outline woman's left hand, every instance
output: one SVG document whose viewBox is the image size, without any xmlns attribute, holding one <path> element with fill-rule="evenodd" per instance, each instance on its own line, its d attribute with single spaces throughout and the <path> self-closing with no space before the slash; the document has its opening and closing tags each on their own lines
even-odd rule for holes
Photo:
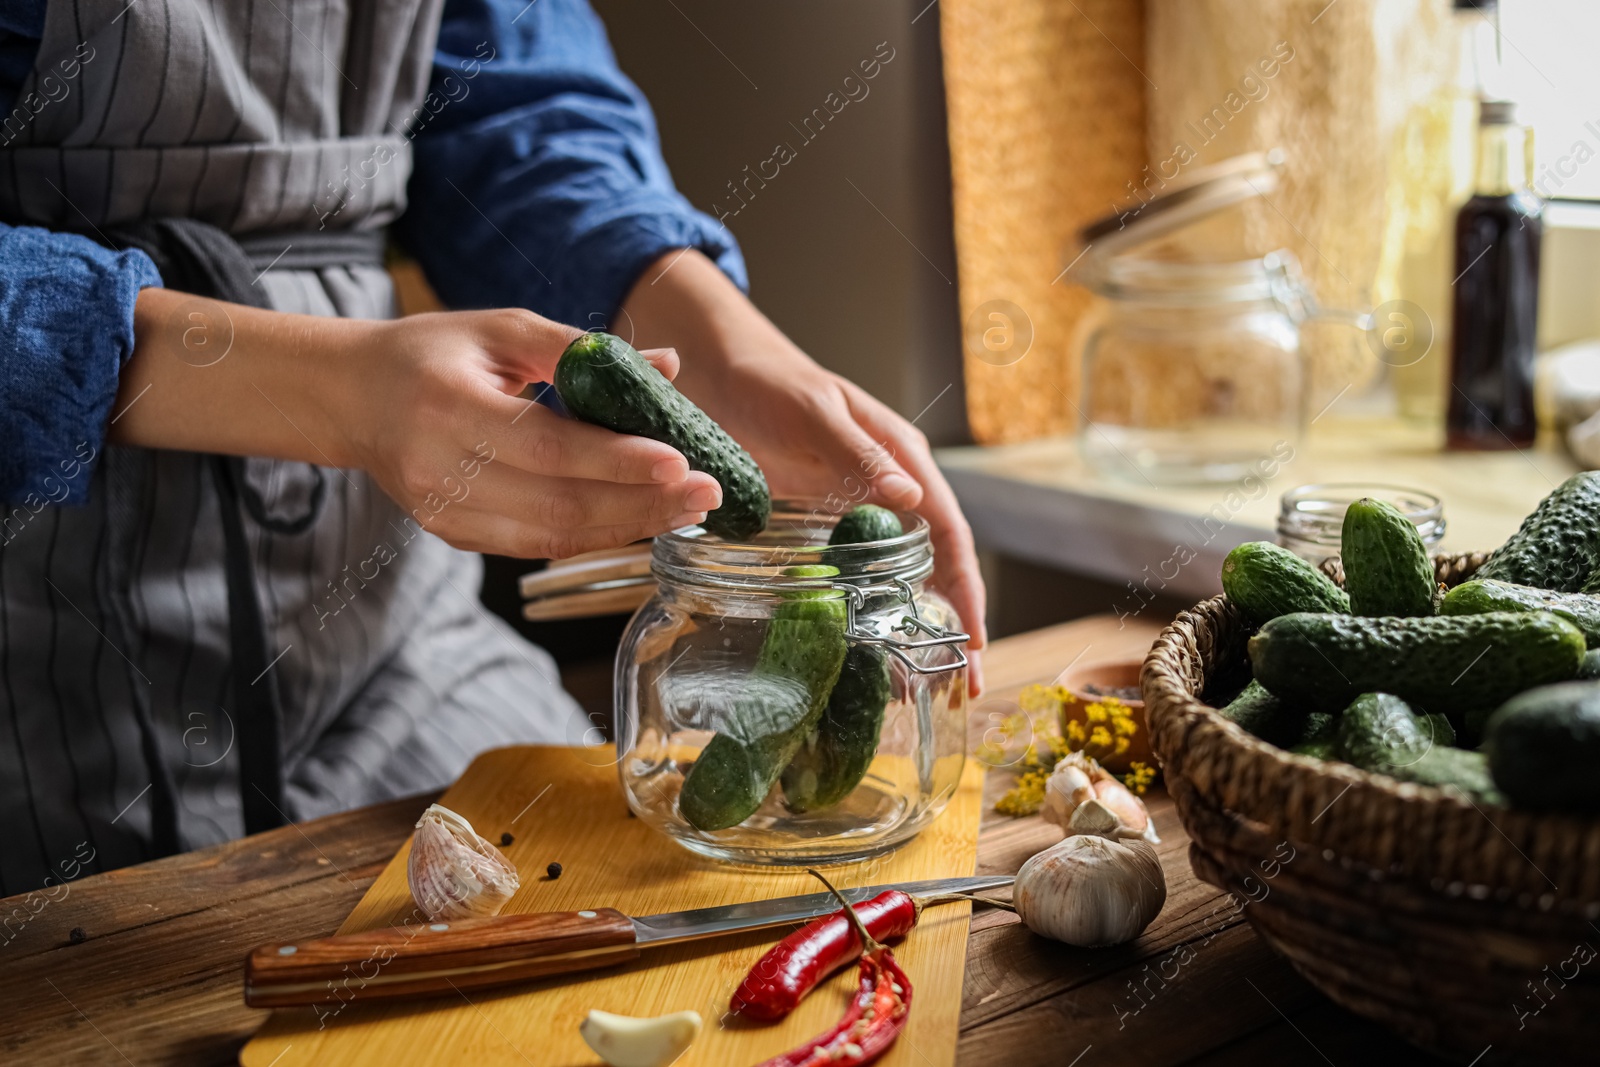
<svg viewBox="0 0 1600 1067">
<path fill-rule="evenodd" d="M 683 365 L 675 384 L 749 450 L 766 473 L 774 495 L 815 497 L 839 512 L 867 502 L 920 514 L 929 524 L 936 555 L 935 587 L 951 601 L 971 637 L 969 687 L 974 696 L 982 687 L 981 665 L 975 652 L 985 644 L 985 593 L 977 562 L 971 531 L 920 430 L 855 384 L 820 367 L 789 340 L 704 256 L 690 252 L 672 254 L 648 268 L 624 303 L 617 329 L 626 337 L 632 325 L 635 347 L 675 347 Z"/>
</svg>

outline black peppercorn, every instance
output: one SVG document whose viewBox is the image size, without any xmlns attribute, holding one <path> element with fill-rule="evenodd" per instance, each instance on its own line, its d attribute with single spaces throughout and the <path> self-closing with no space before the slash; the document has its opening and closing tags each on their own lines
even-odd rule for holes
<svg viewBox="0 0 1600 1067">
<path fill-rule="evenodd" d="M 562 865 L 558 862 L 552 862 L 547 865 L 546 871 L 548 878 L 553 880 L 559 878 L 562 872 Z"/>
<path fill-rule="evenodd" d="M 83 942 L 87 939 L 86 931 L 81 927 L 73 927 L 69 933 L 69 943 L 74 944 L 79 944 Z"/>
<path fill-rule="evenodd" d="M 503 832 L 500 839 L 500 847 L 508 847 L 513 843 L 514 839 L 513 835 L 508 832 Z"/>
</svg>

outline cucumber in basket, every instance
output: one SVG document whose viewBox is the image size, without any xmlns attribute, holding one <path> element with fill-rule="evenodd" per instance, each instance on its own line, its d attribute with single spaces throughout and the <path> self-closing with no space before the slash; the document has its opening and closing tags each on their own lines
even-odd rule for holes
<svg viewBox="0 0 1600 1067">
<path fill-rule="evenodd" d="M 1420 784 L 1459 789 L 1474 799 L 1497 804 L 1503 801 L 1489 773 L 1487 758 L 1483 753 L 1450 747 L 1455 737 L 1444 715 L 1418 715 L 1402 699 L 1387 693 L 1366 693 L 1356 698 L 1341 716 L 1338 729 L 1339 757 L 1361 769 Z"/>
<path fill-rule="evenodd" d="M 1600 470 L 1575 474 L 1544 499 L 1515 532 L 1474 575 L 1478 578 L 1494 579 L 1565 592 L 1579 592 L 1600 567 Z"/>
<path fill-rule="evenodd" d="M 1489 718 L 1484 747 L 1495 782 L 1517 807 L 1589 813 L 1600 812 L 1600 718 L 1600 681 L 1577 681 L 1533 689 L 1510 700 Z"/>
<path fill-rule="evenodd" d="M 1338 710 L 1366 692 L 1388 692 L 1429 709 L 1455 713 L 1493 706 L 1526 689 L 1576 677 L 1585 653 L 1584 634 L 1569 622 L 1551 613 L 1496 613 L 1478 615 L 1374 618 L 1304 613 L 1283 616 L 1266 623 L 1247 645 L 1256 680 L 1278 697 L 1316 709 Z"/>
<path fill-rule="evenodd" d="M 871 645 L 851 645 L 820 721 L 804 740 L 781 777 L 786 804 L 796 812 L 819 810 L 836 804 L 852 792 L 866 774 L 876 753 L 888 702 L 892 694 L 892 678 L 886 653 Z M 841 517 L 828 541 L 833 546 L 889 539 L 903 535 L 903 526 L 891 510 L 871 505 L 861 505 Z"/>
<path fill-rule="evenodd" d="M 1330 578 L 1293 553 L 1271 542 L 1257 541 L 1236 546 L 1226 557 L 1221 571 L 1221 583 L 1228 598 L 1251 622 L 1259 625 L 1279 616 L 1297 612 L 1350 612 L 1350 598 Z"/>
<path fill-rule="evenodd" d="M 1589 650 L 1585 655 L 1576 678 L 1583 679 L 1600 679 L 1600 648 Z"/>
<path fill-rule="evenodd" d="M 713 475 L 721 486 L 724 501 L 702 524 L 707 531 L 730 540 L 745 540 L 764 529 L 771 514 L 770 495 L 765 477 L 753 458 L 705 413 L 674 388 L 672 384 L 628 343 L 610 334 L 591 331 L 571 342 L 558 362 L 553 384 L 562 402 L 576 418 L 619 432 L 647 437 L 671 445 L 682 453 L 692 469 Z"/>
<path fill-rule="evenodd" d="M 1302 706 L 1293 705 L 1274 696 L 1253 678 L 1234 700 L 1218 710 L 1219 715 L 1235 723 L 1253 735 L 1281 748 L 1294 750 L 1327 736 L 1334 718 L 1326 712 L 1309 712 Z"/>
<path fill-rule="evenodd" d="M 832 589 L 789 591 L 770 619 L 751 677 L 716 734 L 701 752 L 685 778 L 679 796 L 679 809 L 689 823 L 704 832 L 736 826 L 759 808 L 780 775 L 819 720 L 846 657 L 844 594 Z M 811 565 L 789 568 L 786 575 L 804 578 L 830 578 L 839 572 L 831 566 Z"/>
<path fill-rule="evenodd" d="M 1351 613 L 1366 616 L 1424 616 L 1434 614 L 1434 596 L 1437 586 L 1432 562 L 1416 526 L 1390 503 L 1365 497 L 1349 505 L 1344 516 L 1341 538 L 1341 552 Z"/>
<path fill-rule="evenodd" d="M 1586 593 L 1564 593 L 1490 579 L 1475 578 L 1451 589 L 1440 601 L 1440 615 L 1464 615 L 1500 611 L 1524 612 L 1548 611 L 1568 620 L 1582 630 L 1590 646 L 1600 646 L 1600 597 Z"/>
</svg>

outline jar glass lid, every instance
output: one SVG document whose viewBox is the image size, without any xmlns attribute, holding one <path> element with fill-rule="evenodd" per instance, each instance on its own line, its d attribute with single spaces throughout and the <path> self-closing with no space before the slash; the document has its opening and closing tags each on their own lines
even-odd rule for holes
<svg viewBox="0 0 1600 1067">
<path fill-rule="evenodd" d="M 1285 157 L 1281 148 L 1263 152 L 1248 153 L 1163 180 L 1158 194 L 1132 208 L 1102 217 L 1079 230 L 1081 249 L 1100 259 L 1122 255 L 1222 210 L 1276 191 Z"/>
</svg>

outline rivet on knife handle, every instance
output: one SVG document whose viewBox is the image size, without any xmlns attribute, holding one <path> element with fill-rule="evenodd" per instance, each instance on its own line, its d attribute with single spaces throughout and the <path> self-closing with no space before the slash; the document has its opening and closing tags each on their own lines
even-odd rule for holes
<svg viewBox="0 0 1600 1067">
<path fill-rule="evenodd" d="M 245 1001 L 255 1008 L 309 1005 L 445 993 L 615 965 L 639 956 L 634 922 L 613 908 L 588 911 L 509 915 L 410 925 L 289 944 L 268 944 L 255 949 L 246 960 Z"/>
</svg>

